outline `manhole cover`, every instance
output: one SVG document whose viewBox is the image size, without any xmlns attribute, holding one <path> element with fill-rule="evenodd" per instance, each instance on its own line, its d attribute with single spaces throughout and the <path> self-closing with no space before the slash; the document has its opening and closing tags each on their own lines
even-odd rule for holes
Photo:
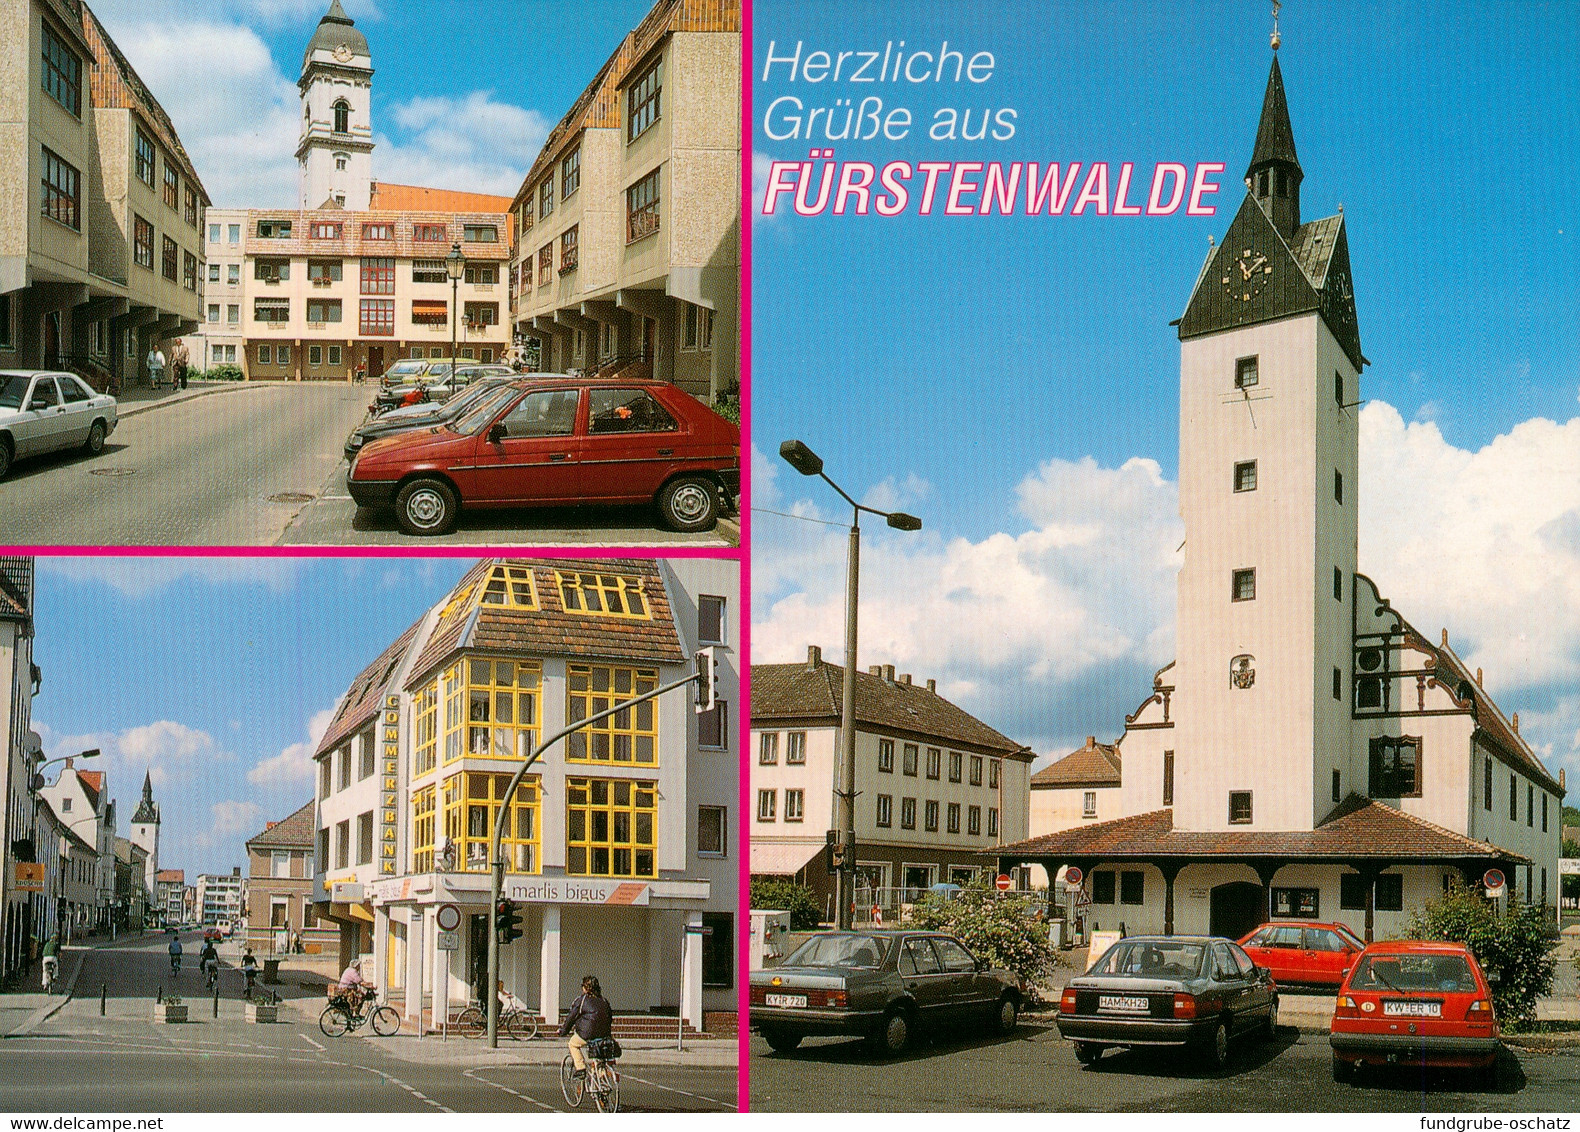
<svg viewBox="0 0 1580 1132">
<path fill-rule="evenodd" d="M 283 492 L 272 495 L 268 498 L 270 502 L 287 504 L 311 502 L 315 498 L 312 494 L 297 492 Z"/>
<path fill-rule="evenodd" d="M 129 468 L 99 468 L 90 470 L 90 474 L 98 476 L 113 477 L 121 477 L 134 475 L 137 470 Z"/>
</svg>

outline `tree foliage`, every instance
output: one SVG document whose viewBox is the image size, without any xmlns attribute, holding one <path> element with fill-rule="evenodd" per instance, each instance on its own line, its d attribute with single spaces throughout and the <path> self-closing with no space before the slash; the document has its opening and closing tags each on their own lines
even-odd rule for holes
<svg viewBox="0 0 1580 1132">
<path fill-rule="evenodd" d="M 787 911 L 791 914 L 791 931 L 815 930 L 821 923 L 821 909 L 813 892 L 808 888 L 787 880 L 753 878 L 750 884 L 750 905 L 752 909 Z"/>
<path fill-rule="evenodd" d="M 1491 982 L 1496 1015 L 1506 1028 L 1521 1029 L 1535 1022 L 1537 1000 L 1551 991 L 1557 964 L 1551 953 L 1553 942 L 1544 906 L 1511 902 L 1500 916 L 1495 904 L 1457 882 L 1440 900 L 1431 901 L 1411 915 L 1405 931 L 1410 938 L 1461 942 L 1469 947 Z"/>
<path fill-rule="evenodd" d="M 1038 905 L 1027 894 L 1011 893 L 1001 894 L 983 880 L 962 889 L 953 899 L 932 893 L 914 907 L 913 922 L 920 928 L 947 932 L 961 941 L 975 956 L 995 966 L 1013 971 L 1032 984 L 1058 965 L 1058 951 L 1049 941 L 1047 924 L 1034 916 Z"/>
</svg>

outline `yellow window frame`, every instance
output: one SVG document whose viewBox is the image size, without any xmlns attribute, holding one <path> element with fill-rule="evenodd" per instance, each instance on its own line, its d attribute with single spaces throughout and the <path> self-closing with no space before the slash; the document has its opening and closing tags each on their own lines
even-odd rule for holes
<svg viewBox="0 0 1580 1132">
<path fill-rule="evenodd" d="M 436 794 L 434 786 L 430 785 L 412 792 L 413 828 L 413 872 L 433 872 L 435 836 L 435 806 Z"/>
<path fill-rule="evenodd" d="M 643 587 L 642 579 L 627 575 L 597 572 L 557 571 L 555 576 L 565 612 L 632 619 L 652 620 L 651 606 Z"/>
<path fill-rule="evenodd" d="M 566 740 L 566 762 L 571 762 L 648 767 L 658 766 L 658 710 L 656 700 L 649 700 L 572 733 Z M 567 722 L 571 723 L 588 718 L 658 687 L 658 669 L 571 663 L 567 665 Z"/>
<path fill-rule="evenodd" d="M 438 730 L 438 682 L 437 678 L 417 692 L 414 698 L 414 714 L 415 726 L 413 764 L 413 776 L 423 775 L 436 766 Z"/>
<path fill-rule="evenodd" d="M 465 757 L 522 760 L 540 741 L 542 708 L 542 667 L 539 661 L 478 654 L 461 657 L 445 674 L 445 704 L 444 761 L 446 765 Z"/>
<path fill-rule="evenodd" d="M 537 597 L 534 573 L 531 567 L 515 566 L 501 564 L 494 567 L 485 584 L 479 599 L 479 604 L 508 608 L 535 610 L 539 608 Z"/>
<path fill-rule="evenodd" d="M 567 875 L 656 878 L 657 782 L 648 780 L 585 778 L 567 778 L 567 846 L 566 871 Z"/>
<path fill-rule="evenodd" d="M 510 774 L 474 772 L 452 775 L 444 781 L 445 829 L 455 849 L 454 866 L 459 871 L 484 872 L 488 870 L 493 828 Z M 541 780 L 539 776 L 526 776 L 518 786 L 501 843 L 508 873 L 541 874 Z"/>
</svg>

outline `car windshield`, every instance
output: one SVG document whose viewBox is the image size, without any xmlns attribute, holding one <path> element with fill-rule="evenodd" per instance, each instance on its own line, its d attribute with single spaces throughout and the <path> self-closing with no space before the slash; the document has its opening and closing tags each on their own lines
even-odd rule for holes
<svg viewBox="0 0 1580 1132">
<path fill-rule="evenodd" d="M 1365 955 L 1357 964 L 1350 981 L 1351 989 L 1423 993 L 1472 993 L 1480 989 L 1465 958 L 1461 955 L 1407 954 Z"/>
<path fill-rule="evenodd" d="M 879 967 L 890 942 L 882 937 L 860 934 L 817 935 L 808 940 L 785 960 L 783 965 L 789 967 L 842 967 L 867 969 Z"/>
<path fill-rule="evenodd" d="M 421 372 L 427 363 L 422 360 L 412 359 L 397 362 L 385 373 L 384 380 L 389 381 L 409 377 Z"/>
<path fill-rule="evenodd" d="M 25 375 L 10 375 L 0 378 L 0 408 L 16 409 L 21 407 L 30 379 Z"/>
<path fill-rule="evenodd" d="M 1199 942 L 1185 942 L 1163 939 L 1122 940 L 1113 945 L 1087 973 L 1091 975 L 1109 975 L 1127 977 L 1169 979 L 1187 979 L 1196 977 L 1202 966 L 1205 945 Z"/>
<path fill-rule="evenodd" d="M 490 424 L 504 403 L 516 395 L 518 391 L 508 386 L 504 386 L 494 390 L 486 391 L 482 399 L 456 419 L 449 427 L 459 434 L 467 436 L 474 435 Z"/>
</svg>

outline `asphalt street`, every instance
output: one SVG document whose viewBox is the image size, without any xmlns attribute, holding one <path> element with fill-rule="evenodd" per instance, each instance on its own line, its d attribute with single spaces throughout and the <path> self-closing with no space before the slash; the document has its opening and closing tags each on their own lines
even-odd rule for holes
<svg viewBox="0 0 1580 1132">
<path fill-rule="evenodd" d="M 317 545 L 428 547 L 494 545 L 568 546 L 696 546 L 722 548 L 738 544 L 738 524 L 727 521 L 711 532 L 680 534 L 660 528 L 652 507 L 525 509 L 463 512 L 456 530 L 439 538 L 414 538 L 401 532 L 392 513 L 358 508 L 346 490 L 345 438 L 365 417 L 370 395 L 365 385 L 248 383 L 195 386 L 181 394 L 135 389 L 122 400 L 120 422 L 99 456 L 67 451 L 20 461 L 0 484 L 3 540 L 20 545 Z"/>
<path fill-rule="evenodd" d="M 1094 1067 L 1081 1067 L 1048 1017 L 1033 1016 L 1009 1039 L 956 1035 L 923 1044 L 896 1059 L 874 1054 L 858 1039 L 808 1039 L 792 1054 L 776 1054 L 755 1034 L 751 1041 L 751 1111 L 825 1111 L 1422 1112 L 1572 1112 L 1580 1095 L 1580 1048 L 1541 1053 L 1511 1049 L 1502 1056 L 1499 1087 L 1485 1092 L 1457 1073 L 1402 1070 L 1369 1074 L 1356 1086 L 1333 1083 L 1326 1035 L 1283 1025 L 1272 1041 L 1252 1037 L 1233 1048 L 1229 1065 L 1221 1072 L 1207 1071 L 1178 1051 L 1108 1052 Z"/>
<path fill-rule="evenodd" d="M 504 1048 L 491 1055 L 481 1043 L 400 1035 L 386 1039 L 324 1036 L 315 1020 L 323 999 L 296 986 L 275 1025 L 247 1023 L 240 991 L 243 979 L 230 960 L 222 963 L 218 1018 L 196 968 L 199 940 L 188 932 L 182 973 L 172 980 L 166 955 L 166 937 L 152 934 L 83 953 L 72 1000 L 0 1042 L 0 1096 L 7 1111 L 48 1113 L 237 1111 L 380 1112 L 448 1111 L 537 1112 L 566 1110 L 555 1064 L 542 1064 L 556 1039 L 541 1039 L 516 1052 Z M 634 1051 L 620 1064 L 622 1111 L 722 1112 L 735 1109 L 736 1073 L 732 1058 L 721 1048 L 693 1055 L 693 1064 L 671 1051 Z M 154 1025 L 152 1000 L 173 989 L 189 1007 L 189 1023 Z"/>
</svg>

